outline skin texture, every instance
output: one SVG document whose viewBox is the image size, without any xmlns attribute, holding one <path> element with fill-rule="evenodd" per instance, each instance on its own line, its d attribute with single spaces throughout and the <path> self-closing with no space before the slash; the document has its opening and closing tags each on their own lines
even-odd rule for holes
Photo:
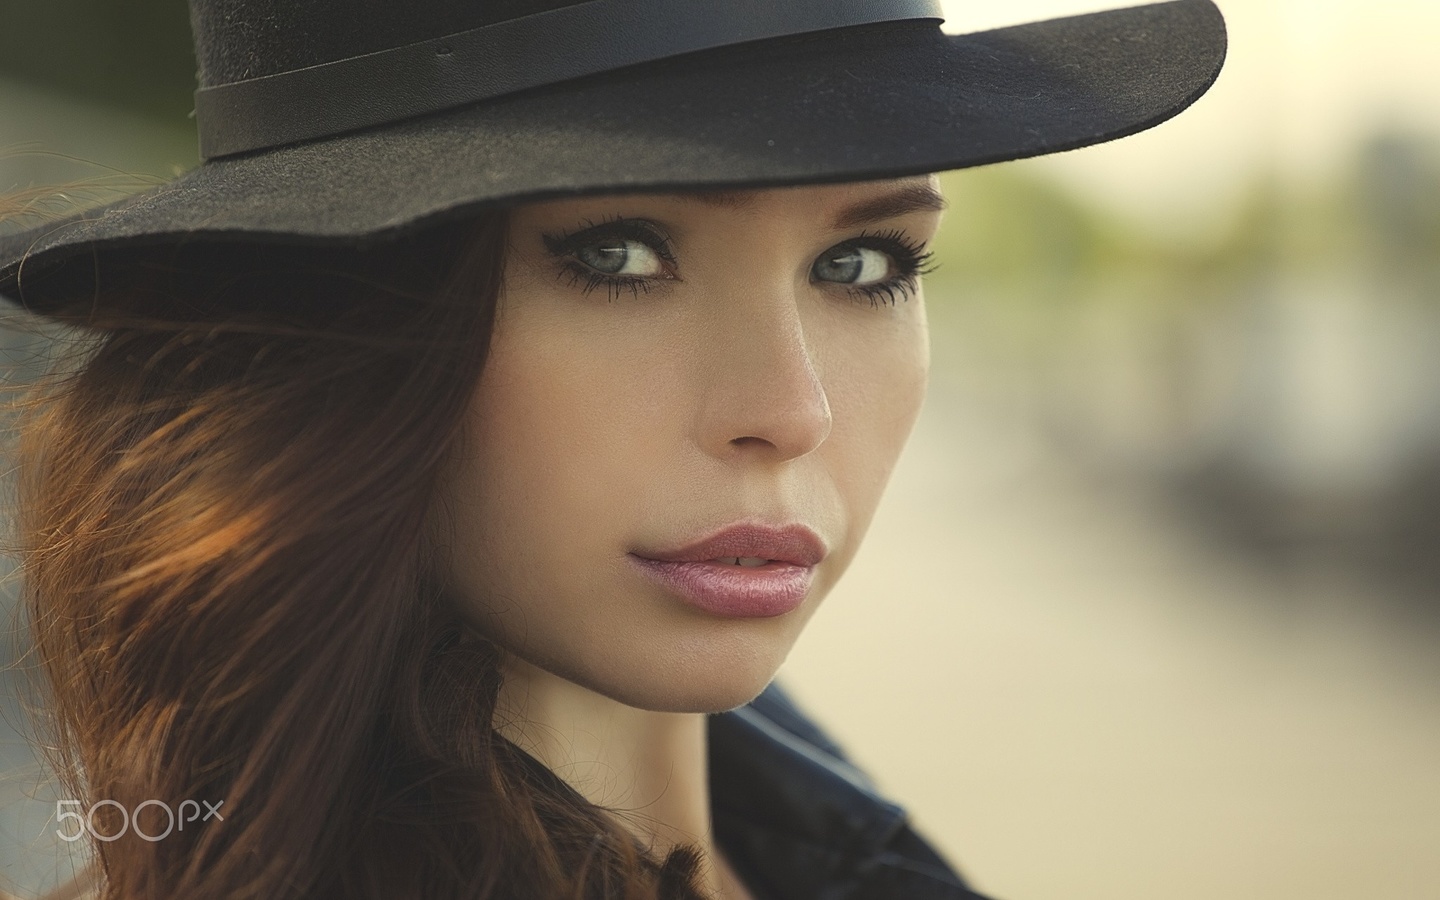
<svg viewBox="0 0 1440 900">
<path fill-rule="evenodd" d="M 941 214 L 919 198 L 937 182 L 924 178 L 704 195 L 633 195 L 551 201 L 516 209 L 490 357 L 472 402 L 462 451 L 443 491 L 453 590 L 468 622 L 509 654 L 497 728 L 598 803 L 632 810 L 631 826 L 661 849 L 679 839 L 711 848 L 703 714 L 743 705 L 763 689 L 856 552 L 923 401 L 930 354 L 923 299 L 917 282 L 875 302 L 814 266 L 832 247 L 863 236 L 891 235 L 918 247 L 933 238 Z M 829 549 L 802 604 L 790 612 L 766 618 L 726 618 L 698 610 L 638 573 L 626 556 L 635 551 L 672 549 L 738 521 L 807 525 Z M 593 260 L 615 260 L 616 239 L 577 250 L 563 239 L 616 218 L 653 222 L 667 238 L 662 253 L 621 239 L 634 280 L 623 286 L 594 284 Z M 721 859 L 707 877 L 720 897 L 748 896 Z M 899 274 L 890 251 L 866 251 L 863 278 Z M 875 201 L 897 196 L 910 202 L 877 209 Z M 855 222 L 866 204 L 874 221 Z"/>
</svg>

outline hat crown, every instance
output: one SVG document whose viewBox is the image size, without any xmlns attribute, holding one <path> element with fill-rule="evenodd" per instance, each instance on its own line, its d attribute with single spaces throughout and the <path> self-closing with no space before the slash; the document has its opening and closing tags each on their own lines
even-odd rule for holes
<svg viewBox="0 0 1440 900">
<path fill-rule="evenodd" d="M 192 0 L 203 81 L 195 102 L 202 156 L 209 159 L 358 131 L 628 67 L 721 47 L 868 25 L 912 20 L 943 21 L 939 0 L 602 0 L 495 0 L 483 6 L 471 0 L 427 0 L 400 13 L 380 0 L 313 0 L 283 7 L 284 0 Z"/>
<path fill-rule="evenodd" d="M 191 21 L 202 88 L 231 83 L 322 64 L 436 38 L 558 8 L 581 5 L 589 0 L 356 0 L 190 0 Z"/>
</svg>

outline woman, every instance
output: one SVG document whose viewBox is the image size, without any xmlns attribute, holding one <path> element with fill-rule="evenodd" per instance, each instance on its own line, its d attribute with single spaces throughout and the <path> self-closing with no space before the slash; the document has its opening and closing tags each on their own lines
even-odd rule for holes
<svg viewBox="0 0 1440 900">
<path fill-rule="evenodd" d="M 66 831 L 93 842 L 95 897 L 975 898 L 946 862 L 770 679 L 853 556 L 922 401 L 928 354 L 920 282 L 943 202 L 929 173 L 1082 146 L 1131 133 L 1175 115 L 1210 86 L 1224 56 L 1224 26 L 1209 0 L 1188 0 L 960 37 L 943 35 L 931 0 L 668 3 L 651 0 L 432 2 L 356 11 L 341 1 L 195 0 L 191 7 L 202 80 L 196 110 L 205 164 L 166 187 L 0 242 L 0 294 L 84 331 L 74 372 L 48 385 L 22 430 L 19 517 L 28 606 L 70 802 Z"/>
</svg>

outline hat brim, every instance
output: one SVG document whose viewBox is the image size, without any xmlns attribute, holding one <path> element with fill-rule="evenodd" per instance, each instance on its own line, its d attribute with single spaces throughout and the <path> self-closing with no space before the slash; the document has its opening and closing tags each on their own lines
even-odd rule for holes
<svg viewBox="0 0 1440 900">
<path fill-rule="evenodd" d="M 377 240 L 489 206 L 562 196 L 629 191 L 757 187 L 865 180 L 951 170 L 1079 148 L 1132 134 L 1163 122 L 1193 103 L 1216 80 L 1226 53 L 1226 32 L 1221 14 L 1210 0 L 1176 0 L 963 35 L 946 35 L 929 22 L 870 26 L 713 50 L 625 69 L 371 130 L 209 162 L 169 183 L 60 223 L 0 239 L 0 291 L 38 312 L 93 290 L 98 270 L 112 287 L 142 250 L 202 240 L 297 243 Z"/>
</svg>

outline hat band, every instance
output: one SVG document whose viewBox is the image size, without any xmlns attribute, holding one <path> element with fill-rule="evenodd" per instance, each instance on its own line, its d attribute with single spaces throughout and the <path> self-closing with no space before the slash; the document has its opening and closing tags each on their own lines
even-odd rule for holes
<svg viewBox="0 0 1440 900">
<path fill-rule="evenodd" d="M 334 135 L 435 112 L 536 87 L 701 50 L 741 43 L 860 25 L 919 19 L 944 20 L 937 0 L 592 0 L 584 3 L 538 13 L 439 38 L 264 77 L 201 88 L 195 95 L 201 157 L 208 159 Z"/>
</svg>

